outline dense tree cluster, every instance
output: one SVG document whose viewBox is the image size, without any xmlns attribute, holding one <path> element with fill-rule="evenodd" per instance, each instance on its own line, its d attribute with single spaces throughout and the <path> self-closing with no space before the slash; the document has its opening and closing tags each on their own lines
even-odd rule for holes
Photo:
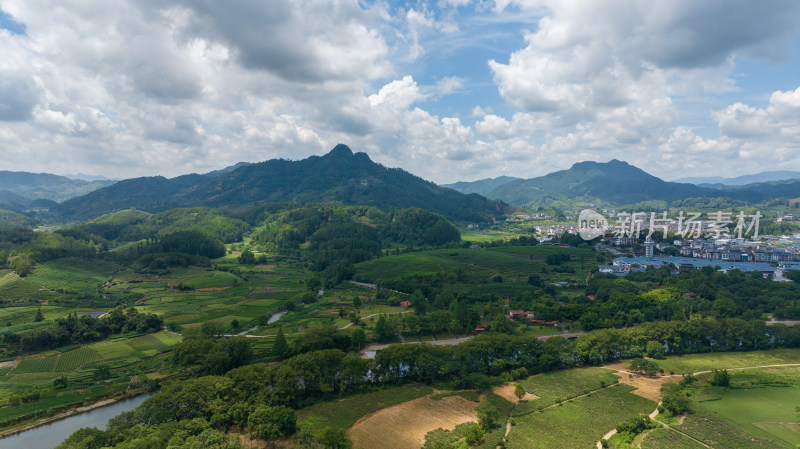
<svg viewBox="0 0 800 449">
<path fill-rule="evenodd" d="M 161 318 L 154 314 L 140 313 L 133 307 L 125 310 L 121 307 L 117 307 L 101 318 L 95 318 L 89 315 L 78 315 L 73 313 L 56 321 L 54 326 L 19 332 L 7 332 L 0 335 L 0 341 L 22 352 L 36 351 L 56 348 L 73 344 L 83 344 L 101 340 L 113 335 L 128 333 L 147 333 L 160 331 L 163 326 Z"/>
<path fill-rule="evenodd" d="M 327 284 L 334 284 L 353 275 L 353 264 L 381 255 L 383 249 L 405 245 L 410 247 L 435 246 L 460 242 L 460 234 L 452 224 L 439 215 L 419 209 L 392 210 L 386 211 L 371 207 L 353 206 L 310 205 L 287 210 L 280 209 L 277 213 L 267 216 L 262 226 L 253 233 L 253 242 L 265 248 L 290 252 L 308 244 L 303 254 L 309 259 L 311 270 L 322 272 Z"/>
<path fill-rule="evenodd" d="M 215 339 L 203 336 L 187 336 L 181 343 L 177 345 L 172 354 L 173 359 L 177 365 L 196 366 L 199 372 L 209 374 L 222 374 L 230 370 L 248 364 L 252 356 L 252 346 L 249 340 L 243 337 Z"/>
<path fill-rule="evenodd" d="M 156 244 L 157 252 L 172 253 L 181 253 L 206 257 L 209 258 L 218 258 L 224 256 L 226 252 L 225 247 L 221 241 L 213 237 L 198 231 L 179 231 L 174 233 L 166 235 Z"/>
</svg>

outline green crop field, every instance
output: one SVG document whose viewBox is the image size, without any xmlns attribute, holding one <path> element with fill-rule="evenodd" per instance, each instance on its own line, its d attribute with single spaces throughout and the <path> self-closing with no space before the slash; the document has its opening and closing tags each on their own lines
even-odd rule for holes
<svg viewBox="0 0 800 449">
<path fill-rule="evenodd" d="M 34 373 L 43 373 L 52 372 L 57 359 L 56 355 L 55 356 L 45 357 L 22 359 L 19 363 L 13 371 L 13 374 Z"/>
<path fill-rule="evenodd" d="M 704 411 L 699 411 L 687 416 L 683 423 L 674 427 L 715 448 L 736 449 L 756 449 L 767 448 L 776 449 L 782 447 L 793 448 L 793 445 L 782 445 L 776 441 L 759 439 L 745 432 L 729 421 L 712 413 Z"/>
<path fill-rule="evenodd" d="M 650 430 L 642 440 L 641 445 L 641 449 L 702 449 L 706 447 L 672 429 L 666 429 L 661 428 Z"/>
<path fill-rule="evenodd" d="M 90 260 L 79 258 L 62 258 L 37 265 L 33 273 L 27 277 L 27 281 L 35 285 L 41 286 L 49 290 L 60 292 L 65 292 L 82 295 L 95 295 L 98 288 L 119 268 L 116 264 L 102 260 Z"/>
<path fill-rule="evenodd" d="M 510 232 L 490 230 L 492 231 L 489 231 L 462 232 L 461 237 L 463 241 L 479 243 L 501 240 L 507 240 L 517 236 L 518 235 Z"/>
<path fill-rule="evenodd" d="M 785 364 L 795 364 L 800 363 L 800 349 L 777 349 L 768 351 L 737 352 L 698 354 L 692 354 L 676 357 L 671 357 L 657 362 L 659 366 L 667 372 L 684 373 L 691 373 L 714 369 L 726 369 Z"/>
<path fill-rule="evenodd" d="M 361 418 L 376 411 L 421 397 L 432 393 L 432 388 L 425 386 L 405 386 L 401 387 L 392 387 L 373 392 L 355 395 L 339 400 L 331 402 L 323 402 L 298 411 L 298 420 L 312 420 L 315 427 L 321 428 L 328 426 L 346 429 L 350 427 Z"/>
<path fill-rule="evenodd" d="M 107 341 L 93 344 L 88 347 L 98 353 L 104 360 L 124 359 L 135 355 L 136 351 L 124 340 L 117 340 L 113 341 Z"/>
<path fill-rule="evenodd" d="M 567 449 L 582 449 L 594 447 L 595 443 L 609 430 L 613 429 L 616 425 L 636 416 L 649 414 L 656 406 L 655 402 L 629 393 L 634 388 L 627 385 L 619 384 L 595 392 L 588 396 L 575 399 L 547 409 L 543 411 L 512 418 L 513 423 L 505 447 L 509 449 L 550 449 L 554 448 Z"/>
<path fill-rule="evenodd" d="M 102 358 L 98 353 L 86 347 L 82 347 L 64 353 L 60 355 L 54 369 L 55 372 L 71 372 L 91 362 L 99 360 Z"/>
<path fill-rule="evenodd" d="M 165 357 L 157 357 L 181 341 L 181 336 L 166 332 L 127 338 L 122 337 L 85 346 L 71 346 L 45 352 L 44 356 L 21 358 L 13 369 L 9 367 L 0 368 L 0 426 L 5 425 L 6 421 L 35 414 L 52 408 L 79 404 L 87 400 L 91 401 L 112 393 L 117 393 L 128 389 L 131 376 L 146 373 L 159 373 L 165 375 L 175 372 L 176 368 L 167 363 Z M 24 404 L 5 407 L 12 395 L 25 395 L 34 392 L 41 394 L 41 398 Z M 101 363 L 111 368 L 112 377 L 106 382 L 98 382 L 93 379 L 95 366 Z M 69 383 L 65 389 L 58 390 L 53 388 L 53 380 L 64 376 Z"/>
<path fill-rule="evenodd" d="M 518 383 L 524 387 L 526 391 L 539 397 L 539 399 L 520 404 L 513 414 L 518 415 L 529 412 L 531 407 L 537 409 L 551 405 L 557 402 L 585 394 L 590 391 L 599 389 L 618 382 L 618 378 L 614 375 L 612 370 L 601 368 L 582 368 L 561 371 L 548 374 L 535 376 Z"/>
<path fill-rule="evenodd" d="M 0 273 L 0 290 L 8 285 L 14 283 L 21 278 L 14 272 L 6 270 L 2 270 Z"/>
<path fill-rule="evenodd" d="M 732 422 L 740 429 L 756 437 L 782 440 L 786 443 L 786 447 L 794 447 L 800 443 L 800 423 L 794 408 L 800 404 L 800 388 L 794 387 L 764 387 L 766 388 L 727 389 L 720 400 L 699 403 L 699 407 L 723 417 Z"/>
</svg>

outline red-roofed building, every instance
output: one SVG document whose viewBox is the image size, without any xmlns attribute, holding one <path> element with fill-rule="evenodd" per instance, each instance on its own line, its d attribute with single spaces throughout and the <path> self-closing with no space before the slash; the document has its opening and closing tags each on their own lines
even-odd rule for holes
<svg viewBox="0 0 800 449">
<path fill-rule="evenodd" d="M 406 300 L 401 302 L 400 303 L 401 308 L 406 309 L 411 307 L 412 305 L 410 301 Z"/>
</svg>

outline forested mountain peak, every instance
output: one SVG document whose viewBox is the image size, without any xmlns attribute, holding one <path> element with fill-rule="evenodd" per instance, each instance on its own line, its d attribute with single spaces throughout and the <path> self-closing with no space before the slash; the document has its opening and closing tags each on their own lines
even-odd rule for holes
<svg viewBox="0 0 800 449">
<path fill-rule="evenodd" d="M 491 215 L 501 215 L 506 205 L 477 195 L 466 195 L 434 184 L 400 169 L 390 169 L 372 161 L 366 153 L 354 153 L 347 145 L 339 144 L 324 156 L 314 156 L 298 161 L 275 159 L 241 166 L 212 178 L 201 175 L 186 175 L 171 179 L 151 177 L 122 181 L 115 185 L 69 201 L 55 210 L 62 215 L 72 218 L 86 218 L 133 207 L 149 212 L 157 212 L 171 208 L 203 206 L 242 210 L 270 202 L 315 203 L 322 202 L 351 205 L 366 205 L 394 209 L 417 207 L 439 213 L 452 220 L 483 221 Z"/>
</svg>

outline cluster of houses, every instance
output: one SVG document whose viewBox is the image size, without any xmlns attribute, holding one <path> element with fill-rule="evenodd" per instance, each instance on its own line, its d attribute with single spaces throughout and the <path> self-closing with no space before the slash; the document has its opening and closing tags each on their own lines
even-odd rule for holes
<svg viewBox="0 0 800 449">
<path fill-rule="evenodd" d="M 667 265 L 675 272 L 699 269 L 706 266 L 712 267 L 719 271 L 726 273 L 734 269 L 747 273 L 759 272 L 763 277 L 786 282 L 786 272 L 793 270 L 800 270 L 800 262 L 790 261 L 783 261 L 773 264 L 766 262 L 755 262 L 729 261 L 682 257 L 653 257 L 640 256 L 636 257 L 620 257 L 615 259 L 611 265 L 598 265 L 599 272 L 619 276 L 624 276 L 633 272 L 643 272 L 649 267 L 659 268 Z"/>
<path fill-rule="evenodd" d="M 692 241 L 676 240 L 673 245 L 681 256 L 711 260 L 717 260 L 739 262 L 759 262 L 774 263 L 795 261 L 800 263 L 800 250 L 796 247 L 776 247 L 766 242 L 749 242 L 744 239 L 697 239 Z"/>
</svg>

